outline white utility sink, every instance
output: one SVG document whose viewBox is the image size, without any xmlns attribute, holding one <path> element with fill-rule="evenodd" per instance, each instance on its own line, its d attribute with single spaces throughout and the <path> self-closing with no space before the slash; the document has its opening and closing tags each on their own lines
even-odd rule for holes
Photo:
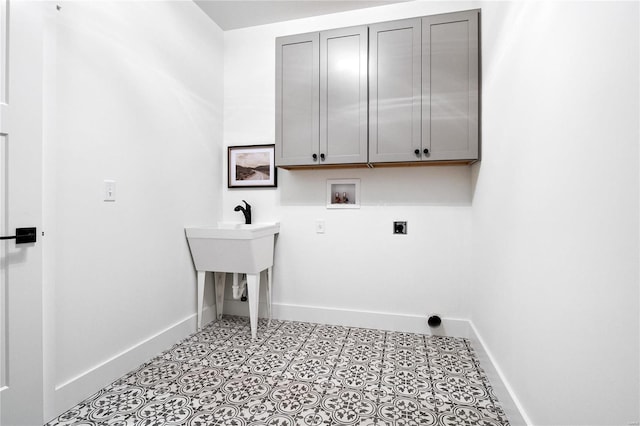
<svg viewBox="0 0 640 426">
<path fill-rule="evenodd" d="M 249 224 L 229 223 L 220 222 L 215 226 L 201 226 L 184 228 L 198 277 L 198 328 L 201 328 L 202 307 L 204 291 L 205 272 L 215 272 L 216 302 L 217 317 L 221 318 L 224 296 L 225 273 L 234 273 L 234 286 L 237 286 L 238 274 L 246 274 L 252 335 L 256 337 L 258 298 L 261 271 L 267 269 L 268 287 L 268 298 L 267 302 L 269 318 L 271 317 L 271 271 L 273 267 L 275 235 L 279 233 L 280 226 L 278 222 Z"/>
<path fill-rule="evenodd" d="M 257 273 L 273 265 L 274 235 L 279 232 L 279 223 L 240 224 L 234 223 L 220 223 L 216 226 L 189 227 L 185 229 L 196 270 L 238 273 Z"/>
<path fill-rule="evenodd" d="M 279 232 L 279 222 L 267 223 L 246 224 L 236 223 L 220 222 L 214 226 L 204 226 L 185 228 L 187 237 L 190 238 L 204 238 L 227 239 L 253 239 L 276 234 Z"/>
</svg>

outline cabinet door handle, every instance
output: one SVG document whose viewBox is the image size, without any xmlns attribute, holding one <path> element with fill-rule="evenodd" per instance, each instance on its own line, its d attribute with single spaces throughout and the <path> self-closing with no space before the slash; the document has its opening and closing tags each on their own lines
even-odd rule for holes
<svg viewBox="0 0 640 426">
<path fill-rule="evenodd" d="M 317 155 L 315 152 L 312 156 L 314 161 L 317 161 L 318 156 Z"/>
<path fill-rule="evenodd" d="M 325 155 L 326 154 L 322 153 L 320 155 L 321 160 L 324 161 L 325 159 Z"/>
<path fill-rule="evenodd" d="M 429 154 L 429 149 L 427 148 L 426 147 L 423 151 L 424 154 L 427 155 Z"/>
<path fill-rule="evenodd" d="M 414 153 L 415 153 L 416 156 L 420 156 L 420 151 L 419 149 L 415 149 Z"/>
</svg>

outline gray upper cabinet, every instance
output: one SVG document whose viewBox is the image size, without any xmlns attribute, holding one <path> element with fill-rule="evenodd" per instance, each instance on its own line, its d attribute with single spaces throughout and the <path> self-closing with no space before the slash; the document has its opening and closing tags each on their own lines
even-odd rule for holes
<svg viewBox="0 0 640 426">
<path fill-rule="evenodd" d="M 314 164 L 313 155 L 318 156 L 319 138 L 319 33 L 310 33 L 280 38 L 276 40 L 276 165 L 280 166 L 297 165 L 309 165 Z"/>
<path fill-rule="evenodd" d="M 479 159 L 479 9 L 374 24 L 278 38 L 276 44 L 276 164 L 283 167 L 359 164 L 453 162 L 472 162 Z"/>
<path fill-rule="evenodd" d="M 421 143 L 421 22 L 419 18 L 370 25 L 369 90 L 369 161 L 373 163 L 378 162 L 400 162 L 413 161 L 417 158 L 414 150 L 420 150 Z"/>
<path fill-rule="evenodd" d="M 367 159 L 367 26 L 361 26 L 278 38 L 276 42 L 276 166 L 293 166 L 366 163 Z"/>
<path fill-rule="evenodd" d="M 364 26 L 326 31 L 320 34 L 320 162 L 328 164 L 367 163 L 367 36 L 368 28 Z"/>
<path fill-rule="evenodd" d="M 478 9 L 399 21 L 370 25 L 370 57 L 369 74 L 370 98 L 369 102 L 370 150 L 369 161 L 373 163 L 390 162 L 472 161 L 479 158 L 478 123 L 479 91 L 478 68 L 479 64 Z"/>
<path fill-rule="evenodd" d="M 426 17 L 422 17 L 422 159 L 432 161 L 457 160 L 478 160 L 479 150 L 478 110 L 479 102 L 478 90 L 479 86 L 478 75 L 479 62 L 478 21 L 479 11 L 475 10 Z"/>
</svg>

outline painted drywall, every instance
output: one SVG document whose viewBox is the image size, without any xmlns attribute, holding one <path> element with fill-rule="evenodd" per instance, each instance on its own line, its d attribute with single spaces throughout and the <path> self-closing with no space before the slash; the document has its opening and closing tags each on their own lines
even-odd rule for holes
<svg viewBox="0 0 640 426">
<path fill-rule="evenodd" d="M 280 220 L 282 224 L 276 255 L 287 267 L 276 267 L 274 303 L 410 315 L 436 309 L 451 317 L 471 318 L 532 424 L 624 423 L 637 420 L 638 339 L 637 105 L 637 5 L 539 4 L 417 2 L 228 32 L 224 36 L 224 143 L 220 142 L 222 102 L 221 33 L 184 3 L 65 4 L 58 34 L 58 135 L 54 161 L 55 213 L 59 219 L 49 242 L 55 242 L 56 352 L 59 385 L 195 313 L 195 278 L 182 232 L 183 225 L 238 219 L 232 208 L 244 198 L 253 204 L 255 221 Z M 273 142 L 275 36 L 477 7 L 483 7 L 483 163 L 475 167 L 280 172 L 278 190 L 226 190 L 225 146 Z M 363 197 L 360 210 L 330 211 L 324 208 L 326 178 L 361 178 Z M 102 203 L 101 184 L 106 177 L 118 181 L 116 204 Z M 391 236 L 391 220 L 409 220 L 409 236 Z M 315 219 L 326 220 L 326 234 L 315 234 Z M 76 229 L 91 229 L 90 240 Z M 602 149 L 603 140 L 619 149 Z M 595 322 L 600 314 L 610 322 Z"/>
<path fill-rule="evenodd" d="M 195 331 L 196 285 L 195 274 L 183 227 L 217 220 L 220 213 L 221 190 L 223 37 L 220 29 L 192 2 L 64 2 L 55 19 L 55 60 L 48 72 L 55 83 L 55 106 L 46 111 L 54 117 L 56 136 L 47 152 L 48 189 L 56 194 L 47 204 L 51 227 L 46 229 L 46 243 L 54 247 L 49 264 L 54 279 L 48 279 L 55 288 L 55 377 L 57 395 L 56 410 L 67 409 L 74 398 L 84 398 L 83 389 L 97 390 L 157 353 L 157 347 L 146 348 L 146 342 L 167 335 L 176 340 L 187 333 L 170 334 L 171 328 L 188 320 L 187 330 Z M 104 202 L 103 179 L 116 180 L 116 202 Z M 91 376 L 110 365 L 116 365 L 107 373 Z"/>
<path fill-rule="evenodd" d="M 473 250 L 472 321 L 532 425 L 625 425 L 639 422 L 638 231 L 639 33 L 638 2 L 514 2 L 482 6 L 483 69 L 483 162 L 475 166 L 472 216 Z"/>
<path fill-rule="evenodd" d="M 301 171 L 280 171 L 278 190 L 223 190 L 223 220 L 240 221 L 232 208 L 244 198 L 253 204 L 255 221 L 281 220 L 282 226 L 276 252 L 274 303 L 289 307 L 334 309 L 336 318 L 344 310 L 410 315 L 436 310 L 447 316 L 471 319 L 475 330 L 520 408 L 517 421 L 533 424 L 627 424 L 638 419 L 638 3 L 542 2 L 412 2 L 390 6 L 225 32 L 225 74 L 224 146 L 274 142 L 274 38 L 278 36 L 481 7 L 482 11 L 482 124 L 483 162 L 471 168 Z M 361 210 L 333 211 L 324 209 L 327 178 L 360 178 L 363 192 Z M 390 235 L 391 220 L 409 220 L 409 238 Z M 315 234 L 315 220 L 326 220 L 326 234 Z"/>
<path fill-rule="evenodd" d="M 226 221 L 240 221 L 243 217 L 232 209 L 244 199 L 252 204 L 254 222 L 280 220 L 281 228 L 276 247 L 276 264 L 274 270 L 273 304 L 287 309 L 332 311 L 335 318 L 346 318 L 345 312 L 354 311 L 412 317 L 418 315 L 424 316 L 421 331 L 427 332 L 426 314 L 436 312 L 447 318 L 469 318 L 468 299 L 459 296 L 466 293 L 471 274 L 470 264 L 471 167 L 450 166 L 441 167 L 278 171 L 278 189 L 224 189 L 222 218 Z M 475 4 L 415 3 L 411 5 L 396 5 L 306 19 L 225 32 L 224 146 L 273 143 L 275 130 L 275 38 L 279 36 L 469 8 Z M 361 185 L 361 208 L 352 210 L 326 210 L 326 181 L 331 178 L 357 178 Z M 408 235 L 402 236 L 392 234 L 394 220 L 408 220 Z M 316 234 L 316 220 L 326 221 L 325 234 Z M 222 178 L 227 181 L 226 163 Z M 395 328 L 390 322 L 386 328 Z"/>
</svg>

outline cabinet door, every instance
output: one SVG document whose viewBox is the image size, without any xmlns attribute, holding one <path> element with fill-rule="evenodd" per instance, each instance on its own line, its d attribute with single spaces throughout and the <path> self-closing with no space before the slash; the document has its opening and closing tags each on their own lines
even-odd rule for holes
<svg viewBox="0 0 640 426">
<path fill-rule="evenodd" d="M 361 26 L 320 32 L 320 147 L 319 154 L 321 164 L 365 163 L 367 159 L 367 40 L 368 29 L 366 26 Z"/>
<path fill-rule="evenodd" d="M 423 75 L 422 138 L 423 150 L 428 149 L 430 153 L 422 158 L 429 161 L 448 160 L 478 159 L 478 117 L 479 101 L 478 60 L 479 56 L 478 33 L 478 21 L 479 11 L 475 10 L 426 17 L 422 18 Z"/>
<path fill-rule="evenodd" d="M 421 158 L 414 153 L 421 149 L 421 22 L 419 18 L 370 25 L 369 92 L 370 97 L 369 112 L 370 141 L 369 154 L 369 162 L 392 162 L 411 161 Z"/>
<path fill-rule="evenodd" d="M 293 165 L 309 165 L 318 163 L 319 135 L 319 33 L 314 33 L 283 37 L 276 39 L 276 137 L 275 141 L 276 149 L 276 165 L 280 166 Z"/>
</svg>

